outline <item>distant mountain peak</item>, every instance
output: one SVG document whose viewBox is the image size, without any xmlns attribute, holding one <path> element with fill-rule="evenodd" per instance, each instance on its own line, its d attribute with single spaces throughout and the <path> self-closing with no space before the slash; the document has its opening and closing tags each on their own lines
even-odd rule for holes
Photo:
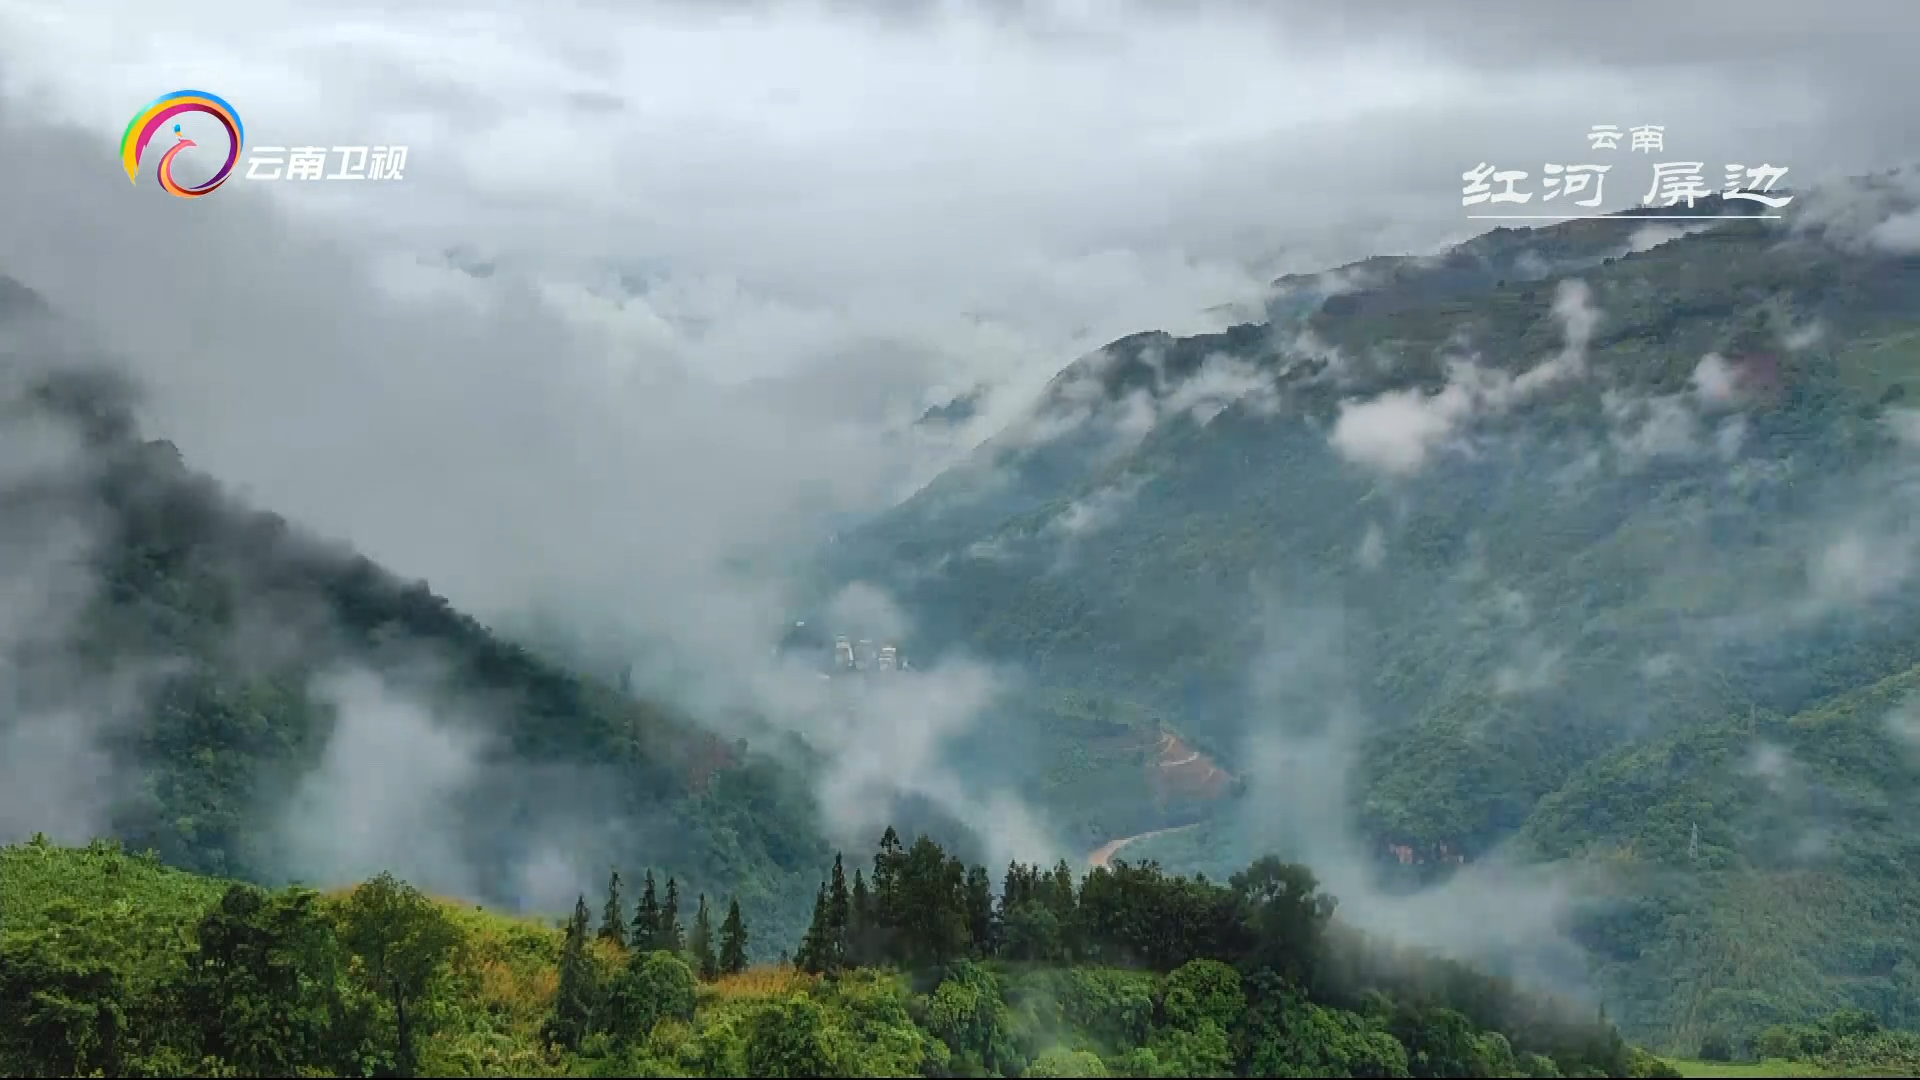
<svg viewBox="0 0 1920 1080">
<path fill-rule="evenodd" d="M 29 313 L 38 314 L 46 314 L 51 311 L 39 295 L 14 279 L 0 275 L 0 317 Z"/>
<path fill-rule="evenodd" d="M 951 426 L 965 423 L 974 418 L 987 393 L 986 386 L 980 386 L 954 397 L 944 404 L 928 408 L 916 422 L 916 426 L 932 426 L 936 425 Z"/>
</svg>

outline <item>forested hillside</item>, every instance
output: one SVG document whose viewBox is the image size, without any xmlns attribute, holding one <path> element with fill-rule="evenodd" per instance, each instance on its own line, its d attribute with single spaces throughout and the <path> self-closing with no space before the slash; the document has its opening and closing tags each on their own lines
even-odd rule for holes
<svg viewBox="0 0 1920 1080">
<path fill-rule="evenodd" d="M 903 596 L 923 622 L 926 651 L 960 648 L 1034 672 L 1028 705 L 1005 715 L 1003 767 L 1028 774 L 1050 814 L 1099 840 L 1204 817 L 1209 824 L 1126 852 L 1217 873 L 1273 848 L 1298 856 L 1344 844 L 1385 890 L 1431 887 L 1483 858 L 1571 859 L 1611 883 L 1567 915 L 1606 999 L 1631 1036 L 1686 1051 L 1719 1032 L 1748 1047 L 1764 1026 L 1857 1006 L 1889 1024 L 1912 1024 L 1917 767 L 1905 685 L 1920 654 L 1920 592 L 1911 573 L 1916 458 L 1908 396 L 1920 370 L 1920 258 L 1866 242 L 1866 223 L 1912 208 L 1908 179 L 1879 177 L 1812 199 L 1782 222 L 1727 220 L 1676 228 L 1613 219 L 1490 233 L 1440 259 L 1377 259 L 1287 285 L 1268 322 L 1195 338 L 1128 337 L 1062 373 L 1036 410 L 898 509 L 835 545 L 826 578 L 873 580 Z M 1101 761 L 1092 737 L 1145 723 L 1176 731 L 1238 778 L 1246 798 L 1203 806 L 1155 806 L 1139 752 Z M 1335 766 L 1299 774 L 1280 767 L 1319 754 Z"/>
<path fill-rule="evenodd" d="M 402 581 L 343 547 L 319 541 L 270 513 L 243 506 L 186 465 L 169 442 L 144 440 L 132 427 L 132 391 L 33 333 L 12 333 L 0 355 L 0 434 L 10 462 L 0 477 L 0 522 L 11 606 L 0 632 L 0 691 L 12 705 L 0 717 L 0 826 L 24 834 L 100 831 L 185 870 L 257 881 L 355 879 L 396 858 L 431 871 L 430 887 L 508 907 L 558 906 L 552 892 L 613 862 L 643 860 L 677 874 L 689 889 L 737 894 L 744 911 L 770 933 L 798 932 L 806 913 L 799 882 L 826 850 L 816 834 L 804 747 L 775 767 L 761 751 L 719 740 L 672 711 L 554 666 L 454 610 L 425 583 Z M 395 820 L 363 820 L 384 807 Z"/>
<path fill-rule="evenodd" d="M 108 843 L 67 850 L 40 840 L 0 850 L 0 1006 L 0 1071 L 10 1075 L 1141 1076 L 1677 1076 L 1666 1064 L 1628 1046 L 1602 1019 L 1453 965 L 1379 950 L 1333 923 L 1334 905 L 1304 868 L 1264 859 L 1220 885 L 1124 864 L 1078 877 L 1066 867 L 1009 866 L 995 900 L 982 867 L 967 867 L 924 836 L 906 847 L 889 828 L 867 874 L 836 859 L 795 965 L 747 966 L 744 944 L 758 932 L 729 900 L 646 884 L 633 904 L 614 879 L 602 903 L 582 897 L 563 928 L 521 921 L 429 897 L 387 875 L 325 896 L 297 888 L 273 892 L 174 871 Z M 1818 1030 L 1778 1036 L 1817 1052 Z"/>
</svg>

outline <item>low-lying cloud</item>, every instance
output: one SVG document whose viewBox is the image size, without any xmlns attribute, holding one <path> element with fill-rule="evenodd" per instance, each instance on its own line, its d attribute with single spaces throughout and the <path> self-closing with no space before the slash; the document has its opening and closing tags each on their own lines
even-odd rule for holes
<svg viewBox="0 0 1920 1080">
<path fill-rule="evenodd" d="M 1390 476 L 1408 476 L 1422 470 L 1434 452 L 1478 417 L 1501 414 L 1561 383 L 1584 376 L 1586 368 L 1586 352 L 1600 314 L 1591 304 L 1589 288 L 1580 279 L 1566 279 L 1559 284 L 1552 310 L 1562 327 L 1564 342 L 1561 352 L 1514 375 L 1501 369 L 1484 367 L 1472 359 L 1458 358 L 1448 361 L 1446 383 L 1434 394 L 1415 389 L 1390 391 L 1368 400 L 1343 402 L 1329 439 L 1334 449 L 1347 459 Z"/>
<path fill-rule="evenodd" d="M 939 742 L 974 721 L 989 696 L 986 677 L 931 672 L 916 690 L 879 694 L 839 721 L 826 703 L 794 704 L 791 687 L 742 702 L 789 612 L 792 589 L 782 548 L 801 549 L 825 535 L 836 513 L 884 504 L 899 476 L 879 454 L 884 428 L 855 417 L 794 414 L 755 392 L 621 364 L 619 353 L 510 275 L 453 280 L 457 289 L 395 294 L 380 286 L 374 259 L 283 218 L 244 185 L 198 204 L 160 202 L 117 188 L 106 149 L 74 133 L 8 125 L 0 118 L 14 146 L 31 148 L 47 168 L 86 180 L 18 193 L 0 211 L 0 271 L 19 272 L 72 328 L 85 330 L 144 387 L 137 406 L 145 430 L 174 438 L 191 467 L 205 467 L 266 507 L 339 538 L 492 623 L 556 612 L 606 650 L 634 649 L 644 689 L 696 707 L 743 703 L 807 736 L 830 763 L 820 789 L 834 827 L 855 821 L 835 792 L 854 789 L 879 813 L 881 789 L 923 792 L 1031 854 L 1050 843 L 1011 793 L 977 791 L 940 767 Z M 303 781 L 281 865 L 289 875 L 326 881 L 385 867 L 445 891 L 473 895 L 475 870 L 430 827 L 467 786 L 471 755 L 425 697 L 350 674 L 320 687 L 340 719 L 319 769 Z M 55 748 L 76 792 L 95 788 L 91 740 L 26 728 L 39 770 L 53 777 Z M 14 832 L 40 820 L 74 835 L 101 827 L 98 807 L 69 814 L 44 807 L 9 824 Z M 905 633 L 906 621 L 883 595 L 843 596 L 883 633 Z M 58 447 L 34 437 L 8 465 L 41 476 L 59 463 Z M 10 563 L 6 589 L 48 589 L 63 577 Z M 49 558 L 83 564 L 86 534 L 43 538 Z M 533 834 L 547 866 L 600 864 Z M 392 773 L 360 765 L 410 761 L 417 772 L 382 796 Z M 280 646 L 299 651 L 309 639 L 290 632 Z M 10 440 L 34 433 L 9 424 Z"/>
<path fill-rule="evenodd" d="M 467 898 L 485 895 L 460 846 L 458 833 L 444 826 L 458 816 L 459 798 L 480 774 L 478 735 L 440 718 L 418 698 L 397 692 L 373 672 L 349 670 L 322 675 L 309 690 L 317 703 L 336 717 L 320 764 L 298 782 L 276 834 L 284 846 L 278 861 L 290 876 L 330 886 L 355 883 L 400 866 L 422 888 Z"/>
<path fill-rule="evenodd" d="M 1349 615 L 1338 605 L 1275 603 L 1268 618 L 1268 647 L 1252 667 L 1255 718 L 1242 760 L 1249 790 L 1232 819 L 1247 850 L 1280 852 L 1311 867 L 1325 890 L 1338 899 L 1340 917 L 1352 926 L 1405 943 L 1472 960 L 1497 960 L 1524 978 L 1558 985 L 1581 953 L 1568 936 L 1570 918 L 1601 883 L 1590 870 L 1568 865 L 1523 865 L 1496 851 L 1482 853 L 1437 885 L 1411 892 L 1388 886 L 1381 873 L 1388 853 L 1366 839 L 1355 815 L 1352 782 L 1375 721 L 1359 705 L 1345 653 Z M 1503 912 L 1499 921 L 1484 917 L 1489 909 Z"/>
</svg>

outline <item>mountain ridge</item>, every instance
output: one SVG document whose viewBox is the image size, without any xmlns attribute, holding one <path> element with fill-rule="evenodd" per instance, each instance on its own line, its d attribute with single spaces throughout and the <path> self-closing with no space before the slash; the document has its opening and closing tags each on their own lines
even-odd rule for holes
<svg viewBox="0 0 1920 1080">
<path fill-rule="evenodd" d="M 486 628 L 420 582 L 401 579 L 343 545 L 236 502 L 211 478 L 192 472 L 172 443 L 138 435 L 123 382 L 88 370 L 36 368 L 35 342 L 8 356 L 7 435 L 54 432 L 60 455 L 5 477 L 9 558 L 54 559 L 79 550 L 50 618 L 0 637 L 10 663 L 0 673 L 17 705 L 0 735 L 42 773 L 94 778 L 64 813 L 62 801 L 25 808 L 46 832 L 88 825 L 188 870 L 271 882 L 355 874 L 383 861 L 413 865 L 431 888 L 507 906 L 560 906 L 554 892 L 612 854 L 676 869 L 694 887 L 725 880 L 768 930 L 793 928 L 806 917 L 789 884 L 809 874 L 826 848 L 814 831 L 804 753 L 722 739 L 675 710 L 565 669 Z M 361 835 L 353 822 L 384 812 L 395 819 Z M 102 700 L 92 687 L 125 685 L 125 699 Z M 78 548 L 63 520 L 82 524 Z"/>
<path fill-rule="evenodd" d="M 972 458 L 835 546 L 827 581 L 864 580 L 896 593 L 926 628 L 920 651 L 962 650 L 1027 671 L 1043 691 L 1002 711 L 995 732 L 1024 732 L 1021 756 L 1073 760 L 1090 724 L 1138 710 L 1252 779 L 1246 796 L 1203 807 L 1207 828 L 1142 844 L 1175 867 L 1223 865 L 1267 843 L 1318 845 L 1383 889 L 1435 890 L 1476 861 L 1509 853 L 1562 791 L 1652 743 L 1753 710 L 1796 716 L 1912 667 L 1920 637 L 1920 595 L 1906 572 L 1912 465 L 1899 404 L 1919 372 L 1920 259 L 1865 243 L 1858 207 L 1812 202 L 1787 222 L 1741 219 L 1646 237 L 1647 222 L 1604 219 L 1484 234 L 1444 258 L 1390 261 L 1370 284 L 1348 266 L 1272 321 L 1194 338 L 1133 334 L 1063 370 L 1027 418 L 989 439 Z M 1772 1007 L 1713 993 L 1666 996 L 1645 966 L 1606 977 L 1634 1036 L 1677 1047 L 1720 1025 L 1748 1037 L 1782 1013 L 1843 1002 L 1910 1024 L 1884 990 L 1817 973 Z M 1141 814 L 1040 787 L 1041 805 L 1093 848 L 1116 837 L 1190 823 L 1192 812 Z M 1768 879 L 1742 869 L 1707 890 L 1665 890 L 1654 935 L 1676 935 L 1723 895 L 1764 902 Z M 1565 924 L 1592 956 L 1621 948 L 1605 913 L 1568 914 Z M 1273 753 L 1338 762 L 1288 795 Z M 1800 944 L 1740 975 L 1760 987 L 1806 957 Z M 1085 784 L 1133 785 L 1117 767 L 1085 763 Z M 1860 845 L 1888 844 L 1887 823 L 1858 822 Z M 1898 871 L 1867 861 L 1842 870 L 1867 882 Z M 1084 717 L 1048 704 L 1046 694 L 1095 702 Z M 1868 182 L 1858 204 L 1885 214 L 1884 185 Z M 1841 920 L 1857 942 L 1883 935 L 1870 921 Z M 1675 978 L 1714 980 L 1679 960 Z M 1904 802 L 1893 820 L 1920 825 Z"/>
</svg>

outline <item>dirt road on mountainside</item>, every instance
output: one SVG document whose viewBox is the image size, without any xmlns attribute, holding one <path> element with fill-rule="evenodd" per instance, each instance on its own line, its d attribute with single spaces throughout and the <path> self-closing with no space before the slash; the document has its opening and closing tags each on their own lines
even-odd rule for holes
<svg viewBox="0 0 1920 1080">
<path fill-rule="evenodd" d="M 1131 843 L 1162 835 L 1182 832 L 1196 827 L 1197 823 L 1150 831 L 1120 838 L 1108 842 L 1089 854 L 1088 862 L 1091 867 L 1106 867 L 1120 850 Z"/>
<path fill-rule="evenodd" d="M 1218 797 L 1226 785 L 1231 784 L 1232 776 L 1173 732 L 1161 732 L 1150 768 L 1158 773 L 1158 783 L 1206 798 Z"/>
</svg>

